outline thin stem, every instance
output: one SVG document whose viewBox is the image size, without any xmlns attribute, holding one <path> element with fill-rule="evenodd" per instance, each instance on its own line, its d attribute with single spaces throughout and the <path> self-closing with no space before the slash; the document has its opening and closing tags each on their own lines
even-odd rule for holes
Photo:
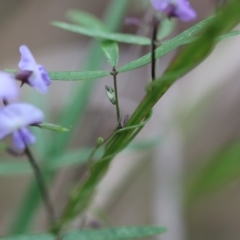
<svg viewBox="0 0 240 240">
<path fill-rule="evenodd" d="M 121 121 L 121 114 L 119 104 L 118 96 L 117 81 L 117 74 L 118 74 L 115 67 L 113 67 L 112 72 L 111 74 L 113 75 L 114 85 L 115 99 L 116 103 L 115 101 L 116 109 L 117 117 L 118 125 L 117 129 L 118 129 L 122 128 Z"/>
<path fill-rule="evenodd" d="M 52 202 L 51 202 L 43 176 L 40 169 L 31 152 L 27 145 L 24 152 L 28 159 L 33 169 L 36 179 L 40 191 L 48 214 L 49 222 L 50 225 L 54 223 L 55 221 L 55 213 Z"/>
<path fill-rule="evenodd" d="M 159 24 L 160 23 L 158 18 L 155 16 L 153 16 L 152 25 L 152 30 L 151 47 L 151 74 L 152 80 L 153 82 L 156 78 L 156 61 L 155 50 L 157 47 L 157 36 Z"/>
</svg>

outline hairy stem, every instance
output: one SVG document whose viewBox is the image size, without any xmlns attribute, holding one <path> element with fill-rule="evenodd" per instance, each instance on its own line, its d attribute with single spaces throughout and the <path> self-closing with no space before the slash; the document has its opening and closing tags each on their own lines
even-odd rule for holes
<svg viewBox="0 0 240 240">
<path fill-rule="evenodd" d="M 26 146 L 24 153 L 27 157 L 31 165 L 34 172 L 35 177 L 41 194 L 48 214 L 49 223 L 50 225 L 54 223 L 55 221 L 55 213 L 52 202 L 51 202 L 43 176 L 39 167 L 33 156 L 33 155 L 27 145 Z"/>
<path fill-rule="evenodd" d="M 113 67 L 112 72 L 114 84 L 115 99 L 116 103 L 115 101 L 116 108 L 117 118 L 118 124 L 117 129 L 118 129 L 122 128 L 121 121 L 121 114 L 119 104 L 118 96 L 117 81 L 117 74 L 118 74 L 115 67 Z"/>
<path fill-rule="evenodd" d="M 152 25 L 152 30 L 151 47 L 151 77 L 153 82 L 156 78 L 156 61 L 155 50 L 157 47 L 157 36 L 159 24 L 160 23 L 158 18 L 155 16 L 153 16 Z"/>
</svg>

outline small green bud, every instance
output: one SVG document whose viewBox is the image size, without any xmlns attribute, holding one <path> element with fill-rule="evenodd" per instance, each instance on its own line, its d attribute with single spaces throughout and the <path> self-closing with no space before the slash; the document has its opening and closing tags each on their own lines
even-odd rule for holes
<svg viewBox="0 0 240 240">
<path fill-rule="evenodd" d="M 97 140 L 97 144 L 96 142 L 97 146 L 101 145 L 104 141 L 105 140 L 101 137 L 100 136 Z"/>
<path fill-rule="evenodd" d="M 117 104 L 116 103 L 115 93 L 114 89 L 110 86 L 105 85 L 107 86 L 105 86 L 106 93 L 108 97 L 108 98 L 113 105 Z"/>
</svg>

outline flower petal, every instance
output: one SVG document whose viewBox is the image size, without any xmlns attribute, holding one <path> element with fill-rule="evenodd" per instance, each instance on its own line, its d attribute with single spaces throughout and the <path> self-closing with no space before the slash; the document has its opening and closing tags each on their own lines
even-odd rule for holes
<svg viewBox="0 0 240 240">
<path fill-rule="evenodd" d="M 35 143 L 36 142 L 36 138 L 28 128 L 24 127 L 19 130 L 14 132 L 13 135 L 13 142 L 15 147 L 21 150 L 24 150 L 26 146 L 27 145 L 31 145 Z"/>
<path fill-rule="evenodd" d="M 33 72 L 31 76 L 29 77 L 28 81 L 30 86 L 31 86 L 38 91 L 43 94 L 47 93 L 48 89 L 48 87 L 45 82 L 45 78 L 44 80 L 41 73 L 38 68 L 37 70 Z"/>
<path fill-rule="evenodd" d="M 15 131 L 13 134 L 12 139 L 13 137 L 13 143 L 16 148 L 21 150 L 25 149 L 25 143 L 19 131 Z"/>
<path fill-rule="evenodd" d="M 196 12 L 192 9 L 189 3 L 190 2 L 188 2 L 184 0 L 178 0 L 178 7 L 175 12 L 176 16 L 183 21 L 189 21 L 194 20 L 197 16 Z"/>
<path fill-rule="evenodd" d="M 45 85 L 49 86 L 51 84 L 51 80 L 49 76 L 47 71 L 44 66 L 40 65 L 38 66 L 39 68 L 39 70 L 41 74 L 42 78 L 44 81 Z"/>
<path fill-rule="evenodd" d="M 18 97 L 19 93 L 19 89 L 16 83 L 16 82 L 11 74 L 4 72 L 0 72 L 0 98 L 7 99 L 16 99 Z"/>
<path fill-rule="evenodd" d="M 184 0 L 151 0 L 151 2 L 154 8 L 159 11 L 164 13 L 167 14 L 168 17 L 176 17 L 182 20 L 183 21 L 190 21 L 196 18 L 197 15 L 195 11 L 191 7 L 188 1 Z"/>
<path fill-rule="evenodd" d="M 51 84 L 51 81 L 49 76 L 46 70 L 43 66 L 38 64 L 35 60 L 32 54 L 27 46 L 23 45 L 19 48 L 21 55 L 21 59 L 18 66 L 19 66 L 20 69 L 24 71 L 31 71 L 32 73 L 28 78 L 28 84 L 43 94 L 44 94 L 48 91 L 48 87 L 47 86 Z"/>
<path fill-rule="evenodd" d="M 159 11 L 163 11 L 169 6 L 170 2 L 170 0 L 151 0 L 151 2 L 154 8 Z"/>
<path fill-rule="evenodd" d="M 44 115 L 42 111 L 36 107 L 30 104 L 26 103 L 16 103 L 14 104 L 7 105 L 7 106 L 0 110 L 0 139 L 1 139 L 7 135 L 12 133 L 19 129 L 29 125 L 42 122 L 44 118 Z"/>
<path fill-rule="evenodd" d="M 21 58 L 19 63 L 18 65 L 20 69 L 25 70 L 29 70 L 34 71 L 36 68 L 37 63 L 36 62 L 31 52 L 27 46 L 25 45 L 21 45 L 23 46 L 20 46 L 19 50 L 21 54 Z"/>
</svg>

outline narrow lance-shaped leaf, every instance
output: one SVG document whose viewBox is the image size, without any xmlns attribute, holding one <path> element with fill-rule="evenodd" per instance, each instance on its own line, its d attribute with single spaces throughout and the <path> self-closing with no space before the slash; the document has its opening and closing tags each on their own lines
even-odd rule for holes
<svg viewBox="0 0 240 240">
<path fill-rule="evenodd" d="M 223 147 L 216 153 L 208 159 L 208 163 L 199 171 L 195 175 L 195 176 L 187 182 L 191 184 L 187 184 L 186 203 L 192 205 L 196 199 L 207 194 L 212 193 L 212 191 L 217 190 L 225 186 L 238 178 L 240 174 L 240 142 L 239 140 L 235 142 L 227 145 L 228 146 Z"/>
<path fill-rule="evenodd" d="M 36 126 L 41 128 L 54 131 L 59 132 L 68 132 L 69 130 L 69 129 L 55 124 L 43 122 L 44 123 L 37 124 Z"/>
<path fill-rule="evenodd" d="M 78 239 L 81 240 L 111 240 L 116 240 L 135 239 L 144 238 L 153 236 L 165 233 L 166 232 L 166 228 L 162 227 L 148 226 L 144 226 L 146 227 L 123 227 L 98 230 L 87 230 L 79 232 L 72 233 L 64 235 L 63 239 L 70 240 Z"/>
<path fill-rule="evenodd" d="M 170 52 L 181 45 L 189 44 L 197 40 L 200 37 L 194 37 L 194 35 L 213 19 L 212 17 L 198 24 L 193 27 L 197 32 L 192 31 L 190 32 L 191 28 L 185 31 L 169 41 L 163 42 L 161 46 L 157 48 L 156 53 L 156 59 L 160 58 L 166 54 Z M 87 80 L 92 79 L 109 76 L 112 74 L 108 71 L 50 71 L 49 74 L 52 80 L 70 81 Z M 129 71 L 141 67 L 150 63 L 151 61 L 151 53 L 149 53 L 123 66 L 118 69 L 118 73 Z M 237 31 L 232 31 L 228 33 L 223 34 L 219 36 L 214 40 L 217 42 L 229 38 L 240 35 L 240 30 L 235 30 Z M 5 71 L 13 73 L 17 71 L 13 69 L 5 69 Z"/>
<path fill-rule="evenodd" d="M 84 148 L 79 150 L 72 150 L 62 154 L 59 156 L 53 157 L 51 161 L 46 163 L 44 167 L 47 171 L 51 171 L 58 170 L 63 168 L 72 167 L 83 164 L 87 163 L 87 161 L 94 148 Z M 16 159 L 8 159 L 0 162 L 0 177 L 9 176 L 13 176 L 27 174 L 32 174 L 32 169 L 27 159 L 23 159 L 23 161 L 19 161 L 19 159 L 15 160 Z M 128 151 L 141 151 L 148 150 L 158 145 L 162 140 L 162 138 L 154 138 L 156 139 L 151 139 L 140 141 L 133 142 L 125 149 Z M 96 152 L 95 157 L 97 160 L 101 156 L 102 152 Z M 102 138 L 98 138 L 97 145 L 102 144 L 104 140 Z M 8 147 L 2 144 L 3 149 L 0 149 L 5 151 Z"/>
<path fill-rule="evenodd" d="M 162 227 L 152 226 L 145 226 L 141 227 L 125 227 L 111 228 L 96 230 L 84 230 L 72 232 L 65 233 L 61 238 L 61 239 L 66 240 L 119 240 L 136 239 L 149 237 L 165 233 L 166 232 L 166 228 Z M 26 235 L 9 237 L 1 238 L 3 240 L 53 240 L 57 237 L 51 234 L 45 233 L 46 234 Z"/>
<path fill-rule="evenodd" d="M 193 42 L 193 41 L 197 40 L 196 34 L 209 24 L 214 20 L 215 16 L 212 16 L 205 20 L 204 20 L 178 35 L 172 39 L 162 43 L 156 50 L 156 59 L 158 59 L 182 45 L 188 44 Z M 134 69 L 141 67 L 150 63 L 151 61 L 151 53 L 149 53 L 145 55 L 121 67 L 118 70 L 119 73 L 133 70 Z M 228 38 L 233 37 L 240 34 L 240 31 L 233 31 L 231 32 L 223 34 L 222 34 L 214 41 L 219 41 Z"/>
<path fill-rule="evenodd" d="M 98 70 L 100 71 L 49 71 L 48 73 L 51 79 L 52 80 L 71 81 L 86 80 L 99 78 L 111 75 L 109 71 L 104 71 Z M 14 69 L 5 69 L 5 71 L 12 73 L 16 73 L 18 71 Z"/>
<path fill-rule="evenodd" d="M 70 196 L 69 202 L 68 203 L 65 208 L 65 210 L 61 219 L 55 223 L 51 230 L 54 232 L 58 232 L 64 224 L 66 224 L 71 219 L 84 209 L 89 203 L 89 198 L 93 192 L 89 190 L 92 190 L 94 185 L 100 180 L 103 175 L 103 173 L 107 170 L 109 161 L 121 150 L 121 145 L 120 145 L 118 150 L 117 148 L 115 152 L 112 152 L 108 154 L 105 153 L 101 159 L 95 163 L 93 168 L 95 172 L 95 173 L 92 179 L 84 185 L 84 187 L 82 190 L 81 185 L 79 188 L 75 188 L 75 194 Z M 129 132 L 133 131 L 133 132 L 137 131 L 143 127 L 150 119 L 152 115 L 152 111 L 150 111 L 149 115 L 141 122 L 139 124 L 128 126 L 122 129 L 120 129 L 114 132 L 104 147 L 108 150 L 114 140 L 118 135 L 122 135 L 121 133 Z M 79 203 L 79 199 L 81 199 L 81 204 Z"/>
<path fill-rule="evenodd" d="M 94 79 L 102 77 L 109 76 L 111 72 L 107 71 L 64 71 L 66 72 L 61 71 L 57 71 L 51 72 L 50 70 L 49 74 L 51 79 L 54 80 L 71 81 L 83 80 Z"/>
<path fill-rule="evenodd" d="M 214 20 L 216 16 L 212 16 L 208 18 L 188 29 L 170 40 L 167 41 L 162 43 L 156 50 L 156 54 L 155 54 L 157 59 L 161 57 L 170 52 L 179 46 L 183 44 L 192 37 L 196 35 L 198 33 L 205 27 L 209 24 Z M 148 53 L 142 57 L 131 62 L 123 66 L 118 69 L 118 72 L 123 72 L 132 70 L 136 68 L 138 68 L 147 64 L 151 62 L 151 53 Z"/>
<path fill-rule="evenodd" d="M 97 18 L 93 15 L 86 12 L 75 10 L 70 10 L 72 11 L 68 11 L 67 16 L 68 19 L 74 22 L 83 26 L 83 27 L 106 32 L 109 32 L 106 26 Z M 118 62 L 119 56 L 118 44 L 114 41 L 104 40 L 101 44 L 104 52 L 109 62 L 112 67 L 117 66 Z"/>
<path fill-rule="evenodd" d="M 107 32 L 107 28 L 102 21 L 95 16 L 89 13 L 83 11 L 75 10 L 69 10 L 66 15 L 67 19 L 75 23 L 83 26 L 84 27 L 93 29 L 98 30 L 106 30 Z"/>
<path fill-rule="evenodd" d="M 130 44 L 145 45 L 149 45 L 151 44 L 151 40 L 148 38 L 134 35 L 130 34 L 114 33 L 103 31 L 92 29 L 88 29 L 77 25 L 65 23 L 63 22 L 52 22 L 52 25 L 60 28 L 66 30 L 84 35 L 100 39 L 110 40 L 118 42 L 126 43 Z"/>
<path fill-rule="evenodd" d="M 116 67 L 118 63 L 119 55 L 119 50 L 118 45 L 117 43 L 113 41 L 106 40 L 101 43 L 102 49 L 105 55 L 108 60 L 108 61 L 111 66 L 112 67 Z"/>
</svg>

